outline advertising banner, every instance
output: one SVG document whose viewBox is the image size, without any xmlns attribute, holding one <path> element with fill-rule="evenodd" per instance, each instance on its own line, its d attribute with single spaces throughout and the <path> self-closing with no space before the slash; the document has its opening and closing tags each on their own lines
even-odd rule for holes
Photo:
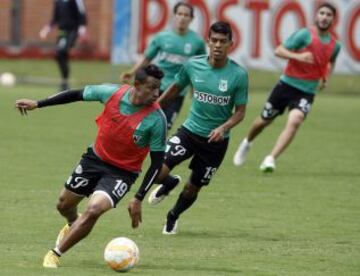
<svg viewBox="0 0 360 276">
<path fill-rule="evenodd" d="M 230 56 L 236 61 L 248 68 L 271 70 L 278 70 L 284 67 L 285 61 L 275 57 L 273 52 L 276 47 L 293 32 L 304 27 L 309 27 L 313 25 L 317 7 L 322 0 L 198 0 L 188 0 L 187 2 L 194 6 L 195 16 L 190 28 L 199 33 L 206 39 L 209 26 L 215 21 L 222 20 L 231 23 L 234 35 L 234 46 L 231 50 Z M 173 7 L 177 0 L 115 0 L 114 14 L 115 12 L 113 43 L 112 62 L 116 64 L 127 64 L 136 62 L 156 32 L 172 27 Z M 337 7 L 337 18 L 332 30 L 334 34 L 341 42 L 342 46 L 340 54 L 337 60 L 336 72 L 348 74 L 360 74 L 360 0 L 334 0 L 330 2 Z"/>
</svg>

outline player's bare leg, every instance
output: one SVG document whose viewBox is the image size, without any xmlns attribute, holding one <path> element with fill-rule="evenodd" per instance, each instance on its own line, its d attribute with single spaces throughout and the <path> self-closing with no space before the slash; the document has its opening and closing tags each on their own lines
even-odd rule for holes
<svg viewBox="0 0 360 276">
<path fill-rule="evenodd" d="M 54 268 L 58 267 L 60 263 L 59 259 L 62 253 L 64 253 L 76 244 L 81 240 L 85 238 L 91 231 L 98 219 L 103 213 L 107 211 L 113 207 L 108 197 L 103 194 L 94 194 L 91 198 L 83 215 L 78 217 L 71 227 L 67 235 L 63 239 L 58 246 L 51 250 L 45 255 L 44 259 L 43 266 L 49 268 Z"/>
<path fill-rule="evenodd" d="M 265 128 L 273 121 L 269 120 L 265 120 L 261 117 L 257 117 L 253 122 L 248 134 L 246 138 L 243 139 L 234 155 L 233 160 L 234 165 L 239 166 L 240 166 L 246 161 L 247 155 L 251 147 L 251 143 L 263 130 Z"/>
<path fill-rule="evenodd" d="M 259 116 L 254 120 L 250 129 L 247 136 L 247 140 L 251 143 L 267 126 L 271 124 L 272 120 L 265 120 L 261 117 Z"/>
<path fill-rule="evenodd" d="M 292 141 L 296 134 L 299 128 L 303 122 L 305 118 L 305 116 L 303 112 L 297 109 L 292 109 L 289 113 L 287 122 L 285 127 L 281 134 L 280 134 L 274 147 L 272 151 L 271 150 L 271 155 L 276 159 L 288 146 Z"/>
<path fill-rule="evenodd" d="M 303 122 L 305 118 L 305 116 L 303 112 L 297 109 L 292 109 L 289 113 L 287 122 L 285 127 L 279 136 L 270 154 L 271 155 L 266 156 L 260 167 L 260 170 L 272 172 L 275 168 L 275 159 L 279 157 L 279 156 L 290 144 L 293 140 L 299 128 Z"/>
<path fill-rule="evenodd" d="M 113 207 L 111 202 L 108 197 L 103 194 L 94 194 L 90 199 L 85 211 L 72 225 L 69 233 L 60 244 L 58 249 L 62 253 L 64 253 L 78 242 L 87 236 L 90 232 L 98 219 L 103 213 L 107 211 Z"/>
<path fill-rule="evenodd" d="M 70 191 L 65 188 L 64 187 L 60 193 L 59 199 L 57 205 L 57 209 L 62 216 L 66 218 L 67 222 L 71 225 L 77 218 L 78 216 L 77 207 L 80 202 L 84 197 L 76 194 Z"/>
</svg>

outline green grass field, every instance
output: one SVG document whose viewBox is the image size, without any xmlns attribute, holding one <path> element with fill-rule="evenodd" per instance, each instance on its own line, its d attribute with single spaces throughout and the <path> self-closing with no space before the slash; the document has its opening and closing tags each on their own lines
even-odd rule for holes
<svg viewBox="0 0 360 276">
<path fill-rule="evenodd" d="M 279 73 L 250 72 L 250 99 L 246 120 L 234 129 L 228 153 L 221 169 L 208 187 L 202 191 L 196 204 L 180 218 L 179 234 L 175 236 L 162 236 L 161 231 L 167 211 L 173 204 L 180 189 L 162 204 L 153 208 L 143 203 L 143 223 L 139 229 L 132 231 L 126 208 L 127 203 L 139 185 L 140 180 L 118 208 L 105 214 L 88 237 L 62 257 L 61 269 L 53 270 L 42 269 L 42 257 L 54 244 L 56 235 L 65 222 L 56 211 L 55 206 L 60 189 L 87 146 L 93 141 L 96 131 L 94 119 L 103 106 L 96 103 L 77 103 L 37 110 L 22 118 L 14 108 L 14 101 L 19 97 L 42 98 L 55 92 L 57 87 L 57 71 L 53 61 L 27 61 L 1 60 L 0 71 L 11 71 L 19 75 L 20 83 L 12 88 L 0 87 L 0 130 L 1 135 L 0 160 L 0 198 L 1 202 L 0 221 L 0 275 L 115 275 L 103 262 L 103 250 L 107 242 L 118 236 L 127 236 L 139 245 L 141 256 L 140 264 L 128 275 L 360 275 L 360 129 L 358 120 L 360 97 L 360 80 L 358 76 L 334 76 L 328 89 L 319 95 L 311 113 L 294 142 L 277 163 L 277 171 L 271 175 L 261 173 L 258 167 L 263 158 L 270 150 L 285 121 L 285 117 L 278 119 L 255 143 L 245 167 L 237 168 L 232 165 L 232 156 L 239 142 L 262 107 L 267 93 L 278 79 Z M 116 82 L 120 68 L 97 62 L 73 62 L 73 86 L 80 86 L 85 83 Z M 185 164 L 174 170 L 185 179 L 189 174 Z M 181 123 L 188 108 L 189 99 L 177 124 Z M 39 85 L 39 77 L 46 77 L 46 84 Z"/>
</svg>

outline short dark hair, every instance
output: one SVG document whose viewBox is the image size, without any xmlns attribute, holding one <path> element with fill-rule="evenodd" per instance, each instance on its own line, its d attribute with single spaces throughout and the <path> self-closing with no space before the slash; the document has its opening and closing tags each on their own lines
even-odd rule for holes
<svg viewBox="0 0 360 276">
<path fill-rule="evenodd" d="M 328 2 L 324 2 L 319 5 L 317 10 L 321 9 L 321 8 L 325 7 L 329 8 L 332 12 L 335 18 L 336 14 L 336 7 L 332 4 Z"/>
<path fill-rule="evenodd" d="M 193 6 L 192 6 L 189 4 L 185 2 L 181 1 L 180 2 L 176 2 L 178 3 L 174 6 L 173 11 L 173 13 L 176 14 L 178 9 L 180 6 L 184 6 L 190 9 L 190 15 L 193 19 L 194 15 L 194 10 Z"/>
<path fill-rule="evenodd" d="M 135 74 L 135 80 L 142 82 L 144 82 L 147 78 L 149 76 L 153 77 L 160 80 L 162 79 L 164 75 L 161 69 L 157 66 L 153 64 L 150 64 L 137 70 Z"/>
<path fill-rule="evenodd" d="M 232 30 L 230 24 L 226 22 L 222 21 L 218 21 L 214 23 L 210 27 L 208 35 L 209 39 L 212 32 L 217 33 L 221 33 L 227 35 L 230 41 L 232 40 Z"/>
</svg>

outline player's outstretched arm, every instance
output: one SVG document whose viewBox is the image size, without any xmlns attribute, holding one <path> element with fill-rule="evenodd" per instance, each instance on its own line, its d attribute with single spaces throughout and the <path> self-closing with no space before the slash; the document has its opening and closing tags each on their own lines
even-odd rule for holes
<svg viewBox="0 0 360 276">
<path fill-rule="evenodd" d="M 151 164 L 149 168 L 146 173 L 142 183 L 134 197 L 128 204 L 128 210 L 132 223 L 132 228 L 137 228 L 142 221 L 141 203 L 145 196 L 152 186 L 162 166 L 165 154 L 163 151 L 151 151 L 150 154 L 151 160 Z"/>
<path fill-rule="evenodd" d="M 157 102 L 161 104 L 161 106 L 165 106 L 180 93 L 180 90 L 176 83 L 173 83 L 164 91 L 158 99 Z"/>
<path fill-rule="evenodd" d="M 310 64 L 314 63 L 314 58 L 312 53 L 310 52 L 302 52 L 300 53 L 289 50 L 282 45 L 279 45 L 275 50 L 274 54 L 278 57 L 286 59 L 293 59 L 302 62 L 306 63 L 310 63 Z"/>
<path fill-rule="evenodd" d="M 16 100 L 15 105 L 15 107 L 19 110 L 22 115 L 27 115 L 27 111 L 33 110 L 37 108 L 41 108 L 47 106 L 55 105 L 64 104 L 77 101 L 82 101 L 83 99 L 83 91 L 82 89 L 80 90 L 69 90 L 61 92 L 44 99 L 38 101 L 29 99 L 22 99 Z"/>
</svg>

